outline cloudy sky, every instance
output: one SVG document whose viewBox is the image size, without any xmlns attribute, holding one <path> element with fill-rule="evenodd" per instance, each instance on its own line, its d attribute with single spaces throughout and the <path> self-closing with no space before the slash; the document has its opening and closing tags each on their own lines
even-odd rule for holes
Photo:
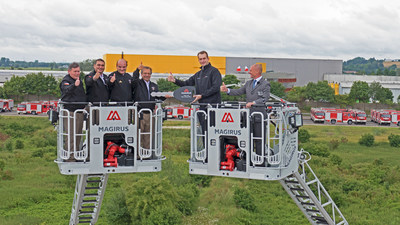
<svg viewBox="0 0 400 225">
<path fill-rule="evenodd" d="M 378 59 L 400 59 L 400 0 L 375 1 L 371 0 L 283 0 L 279 1 L 265 0 L 196 0 L 112 0 L 5 0 L 0 2 L 0 57 L 7 57 L 13 60 L 70 62 L 101 57 L 106 53 L 147 54 L 180 55 L 194 55 L 201 50 L 207 50 L 211 56 L 236 56 L 339 59 L 348 60 L 358 56 L 367 58 L 374 57 Z"/>
</svg>

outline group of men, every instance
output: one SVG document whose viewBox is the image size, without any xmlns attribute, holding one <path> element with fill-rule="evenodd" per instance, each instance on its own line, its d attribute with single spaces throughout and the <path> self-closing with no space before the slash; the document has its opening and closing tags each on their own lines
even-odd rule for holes
<svg viewBox="0 0 400 225">
<path fill-rule="evenodd" d="M 94 66 L 94 70 L 85 76 L 86 94 L 82 83 L 79 78 L 80 74 L 80 68 L 78 63 L 72 63 L 68 69 L 68 74 L 63 79 L 60 85 L 61 93 L 61 100 L 64 102 L 71 102 L 75 104 L 65 104 L 64 108 L 68 110 L 71 118 L 75 110 L 85 108 L 85 102 L 90 102 L 94 104 L 106 103 L 110 101 L 115 102 L 132 102 L 155 101 L 155 98 L 151 96 L 151 92 L 158 92 L 158 85 L 150 81 L 152 71 L 151 67 L 145 66 L 141 63 L 131 75 L 126 72 L 128 62 L 124 59 L 119 59 L 116 64 L 117 70 L 107 76 L 103 73 L 105 68 L 105 63 L 103 59 L 96 59 Z M 239 95 L 246 94 L 246 107 L 253 111 L 259 111 L 265 113 L 265 107 L 254 107 L 264 103 L 269 99 L 270 85 L 266 79 L 261 77 L 262 67 L 259 63 L 251 66 L 249 73 L 252 79 L 239 89 L 228 89 L 222 81 L 221 74 L 217 68 L 213 67 L 209 61 L 209 57 L 207 51 L 200 51 L 197 55 L 200 66 L 200 70 L 188 79 L 184 81 L 175 78 L 171 72 L 167 80 L 174 83 L 179 86 L 195 86 L 196 93 L 193 102 L 200 102 L 200 109 L 204 110 L 207 104 L 215 105 L 221 103 L 221 92 L 225 92 L 229 95 Z M 76 113 L 77 124 L 83 124 L 83 117 L 82 113 Z M 154 109 L 154 104 L 147 104 L 142 108 Z M 204 131 L 205 127 L 204 118 L 200 117 L 199 119 Z M 74 132 L 79 133 L 82 129 L 82 127 L 76 127 Z M 149 117 L 145 117 L 144 121 L 149 121 Z M 139 72 L 141 71 L 141 79 L 139 79 Z M 146 128 L 150 129 L 148 123 Z M 70 148 L 74 145 L 71 143 Z M 167 98 L 172 97 L 167 95 Z"/>
</svg>

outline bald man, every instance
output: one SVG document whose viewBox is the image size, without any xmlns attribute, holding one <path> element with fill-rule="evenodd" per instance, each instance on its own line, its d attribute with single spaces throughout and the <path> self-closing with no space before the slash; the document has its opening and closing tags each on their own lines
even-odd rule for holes
<svg viewBox="0 0 400 225">
<path fill-rule="evenodd" d="M 230 89 L 226 87 L 224 83 L 222 85 L 220 89 L 221 91 L 233 96 L 238 95 L 246 94 L 246 108 L 250 108 L 250 113 L 257 112 L 262 112 L 265 121 L 266 115 L 266 106 L 265 104 L 268 100 L 270 96 L 270 83 L 266 79 L 261 76 L 262 70 L 262 64 L 255 64 L 251 66 L 249 73 L 252 80 L 247 81 L 244 86 L 238 89 Z M 254 117 L 251 127 L 254 137 L 262 137 L 262 122 L 261 115 L 256 114 L 252 116 Z M 257 154 L 261 154 L 263 148 L 260 140 L 255 140 L 254 144 Z"/>
<path fill-rule="evenodd" d="M 238 89 L 230 89 L 226 87 L 224 82 L 220 89 L 222 92 L 226 92 L 228 95 L 232 95 L 234 96 L 239 95 L 246 94 L 246 103 L 247 101 L 246 107 L 251 109 L 254 104 L 260 105 L 267 102 L 269 98 L 270 94 L 270 83 L 266 79 L 261 76 L 262 70 L 262 64 L 255 64 L 251 66 L 249 73 L 252 80 L 247 81 L 244 86 Z M 265 114 L 265 108 L 263 109 L 258 108 L 254 108 L 250 111 L 259 111 Z"/>
<path fill-rule="evenodd" d="M 133 100 L 134 93 L 137 83 L 139 79 L 139 72 L 143 66 L 141 63 L 133 73 L 133 76 L 127 73 L 126 74 L 127 65 L 127 61 L 124 59 L 119 59 L 116 64 L 117 70 L 109 75 L 108 84 L 110 91 L 110 101 L 117 102 L 132 102 Z"/>
</svg>

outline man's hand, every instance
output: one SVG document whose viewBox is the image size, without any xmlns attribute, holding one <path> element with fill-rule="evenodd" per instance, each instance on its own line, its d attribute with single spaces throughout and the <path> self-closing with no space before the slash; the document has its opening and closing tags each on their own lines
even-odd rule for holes
<svg viewBox="0 0 400 225">
<path fill-rule="evenodd" d="M 246 104 L 246 108 L 251 108 L 253 104 L 256 104 L 253 102 L 249 102 Z"/>
<path fill-rule="evenodd" d="M 100 77 L 101 73 L 97 72 L 96 73 L 93 77 L 93 81 L 94 79 L 95 81 Z"/>
<path fill-rule="evenodd" d="M 220 86 L 220 91 L 223 92 L 228 92 L 228 89 L 224 83 L 223 81 L 221 88 Z"/>
<path fill-rule="evenodd" d="M 142 61 L 139 66 L 138 65 L 137 69 L 142 70 L 144 66 L 143 67 Z"/>
<path fill-rule="evenodd" d="M 171 82 L 175 83 L 175 79 L 171 72 L 170 71 L 170 75 L 168 77 L 168 81 Z"/>
<path fill-rule="evenodd" d="M 116 78 L 115 79 L 115 74 L 110 78 L 110 82 L 113 83 L 114 83 Z"/>
<path fill-rule="evenodd" d="M 80 82 L 79 77 L 78 77 L 75 82 L 75 86 L 79 86 L 80 84 Z"/>
<path fill-rule="evenodd" d="M 202 95 L 195 95 L 192 97 L 196 97 L 195 98 L 191 103 L 194 103 L 202 98 Z"/>
</svg>

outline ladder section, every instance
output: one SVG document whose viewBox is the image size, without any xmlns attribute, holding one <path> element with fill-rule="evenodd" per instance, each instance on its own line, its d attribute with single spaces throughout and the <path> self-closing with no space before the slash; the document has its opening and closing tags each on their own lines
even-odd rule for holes
<svg viewBox="0 0 400 225">
<path fill-rule="evenodd" d="M 95 224 L 97 221 L 100 212 L 101 206 L 105 191 L 108 178 L 108 174 L 78 174 L 77 179 L 74 196 L 70 221 L 70 225 L 85 224 Z"/>
<path fill-rule="evenodd" d="M 348 223 L 332 199 L 307 162 L 302 162 L 299 167 L 299 171 L 296 172 L 280 181 L 280 182 L 283 187 L 295 202 L 296 204 L 304 214 L 311 224 L 320 224 L 339 225 L 343 224 L 348 225 Z"/>
</svg>

